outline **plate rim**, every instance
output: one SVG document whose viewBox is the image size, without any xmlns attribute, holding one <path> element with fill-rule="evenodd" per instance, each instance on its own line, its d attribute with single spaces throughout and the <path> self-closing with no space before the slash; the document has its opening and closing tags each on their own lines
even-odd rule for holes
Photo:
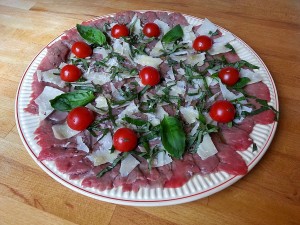
<svg viewBox="0 0 300 225">
<path fill-rule="evenodd" d="M 55 173 L 42 162 L 37 159 L 37 157 L 31 148 L 25 137 L 21 128 L 19 117 L 19 113 L 18 100 L 21 88 L 25 77 L 29 69 L 35 61 L 46 48 L 53 43 L 59 40 L 64 33 L 55 38 L 42 48 L 38 54 L 32 60 L 25 70 L 20 80 L 17 91 L 15 101 L 15 118 L 18 131 L 24 146 L 29 154 L 39 166 L 45 172 L 56 181 L 70 189 L 76 192 L 95 199 L 111 203 L 133 206 L 165 206 L 185 203 L 197 200 L 208 196 L 225 189 L 239 180 L 249 173 L 252 169 L 261 159 L 268 149 L 275 135 L 278 122 L 274 121 L 271 125 L 270 132 L 266 141 L 260 152 L 254 157 L 248 165 L 248 172 L 244 176 L 236 175 L 228 178 L 216 185 L 200 192 L 184 196 L 176 197 L 176 198 L 152 200 L 136 200 L 105 196 L 97 193 L 94 193 L 81 187 L 76 186 Z M 217 27 L 233 34 L 234 37 L 245 46 L 254 54 L 256 59 L 262 64 L 274 89 L 274 100 L 275 108 L 279 110 L 279 106 L 278 93 L 273 78 L 264 62 L 256 52 L 246 43 L 232 32 L 216 24 Z M 103 18 L 114 16 L 117 13 L 112 13 L 93 18 L 83 22 L 87 22 Z M 131 10 L 137 12 L 144 12 L 149 11 L 171 13 L 175 11 L 153 10 Z M 186 14 L 180 13 L 184 16 L 203 21 L 203 19 Z"/>
</svg>

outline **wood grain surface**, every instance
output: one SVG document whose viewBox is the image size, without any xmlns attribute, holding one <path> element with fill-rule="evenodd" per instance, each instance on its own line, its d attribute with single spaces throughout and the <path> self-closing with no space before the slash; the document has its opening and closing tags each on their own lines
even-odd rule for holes
<svg viewBox="0 0 300 225">
<path fill-rule="evenodd" d="M 300 59 L 300 0 L 246 0 L 242 1 L 232 0 L 200 0 L 184 1 L 180 0 L 120 1 L 85 1 L 81 0 L 71 1 L 0 0 L 0 122 L 0 224 L 10 225 L 21 224 L 154 224 L 272 224 L 300 224 L 300 116 Z M 131 9 L 156 9 L 177 11 L 202 18 L 207 17 L 217 24 L 231 31 L 251 46 L 263 58 L 275 81 L 279 95 L 280 109 L 280 122 L 274 139 L 269 149 L 263 158 L 249 174 L 232 186 L 212 196 L 190 203 L 166 207 L 128 207 L 97 201 L 74 192 L 58 183 L 41 170 L 28 154 L 19 137 L 15 123 L 14 112 L 14 102 L 19 81 L 27 66 L 38 52 L 50 41 L 67 29 L 82 21 L 106 14 Z"/>
</svg>

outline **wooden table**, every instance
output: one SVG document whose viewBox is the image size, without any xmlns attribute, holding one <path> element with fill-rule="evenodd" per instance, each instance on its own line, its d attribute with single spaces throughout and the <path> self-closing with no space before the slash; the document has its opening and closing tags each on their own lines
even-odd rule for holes
<svg viewBox="0 0 300 225">
<path fill-rule="evenodd" d="M 193 0 L 188 3 L 179 0 L 165 1 L 133 1 L 129 3 L 114 0 L 106 1 L 68 1 L 0 0 L 0 26 L 1 30 L 0 55 L 0 171 L 0 224 L 169 224 L 300 224 L 300 119 L 299 115 L 300 107 L 300 0 L 278 0 L 216 1 Z M 166 207 L 129 207 L 111 204 L 95 200 L 76 193 L 56 182 L 40 169 L 28 154 L 19 137 L 15 123 L 14 112 L 14 101 L 19 81 L 25 69 L 34 57 L 49 41 L 77 23 L 102 15 L 130 9 L 154 9 L 173 10 L 203 18 L 207 17 L 217 24 L 230 30 L 250 45 L 262 58 L 270 70 L 278 90 L 281 114 L 277 133 L 267 153 L 255 168 L 244 178 L 225 190 L 206 198 L 186 204 Z"/>
</svg>

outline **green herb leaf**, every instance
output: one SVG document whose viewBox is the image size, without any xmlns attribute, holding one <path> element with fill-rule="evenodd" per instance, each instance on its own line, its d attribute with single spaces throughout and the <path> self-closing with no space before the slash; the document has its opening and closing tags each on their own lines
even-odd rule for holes
<svg viewBox="0 0 300 225">
<path fill-rule="evenodd" d="M 122 159 L 126 158 L 129 154 L 129 152 L 126 152 L 116 158 L 111 165 L 108 166 L 102 170 L 96 175 L 98 178 L 102 177 L 105 173 L 111 170 L 115 167 L 120 163 Z"/>
<path fill-rule="evenodd" d="M 75 108 L 80 106 L 84 106 L 91 102 L 95 99 L 95 97 L 92 91 L 88 90 L 79 90 L 71 92 L 62 94 L 51 100 L 50 101 L 51 106 L 55 109 L 61 111 L 69 111 Z"/>
<path fill-rule="evenodd" d="M 174 42 L 179 39 L 183 37 L 183 31 L 180 25 L 177 25 L 169 31 L 163 36 L 161 41 L 166 44 L 173 42 Z"/>
<path fill-rule="evenodd" d="M 228 43 L 224 46 L 227 48 L 232 49 L 230 50 L 234 53 L 236 53 L 235 50 L 231 44 Z"/>
<path fill-rule="evenodd" d="M 254 152 L 258 150 L 258 148 L 256 144 L 256 143 L 253 142 L 253 148 L 252 152 Z"/>
<path fill-rule="evenodd" d="M 114 126 L 117 126 L 115 121 L 115 117 L 112 112 L 112 109 L 110 101 L 106 98 L 106 100 L 108 107 L 108 114 L 109 118 L 112 122 Z"/>
<path fill-rule="evenodd" d="M 100 45 L 100 46 L 106 43 L 106 37 L 99 29 L 92 27 L 82 25 L 78 24 L 76 25 L 77 29 L 82 38 L 89 42 L 89 43 L 94 44 Z"/>
<path fill-rule="evenodd" d="M 251 69 L 259 69 L 259 67 L 248 62 L 244 60 L 241 60 L 237 62 L 234 64 L 234 68 L 235 67 L 239 69 L 243 67 L 244 66 L 245 66 Z"/>
<path fill-rule="evenodd" d="M 240 78 L 238 82 L 231 87 L 234 89 L 240 89 L 246 86 L 250 81 L 251 80 L 247 77 L 244 77 Z"/>
<path fill-rule="evenodd" d="M 150 122 L 149 122 L 145 120 L 132 118 L 127 116 L 126 114 L 125 117 L 121 120 L 123 120 L 131 124 L 138 126 L 150 126 Z"/>
<path fill-rule="evenodd" d="M 185 143 L 186 139 L 184 131 L 181 123 L 176 117 L 166 116 L 165 116 L 161 123 L 161 135 L 162 143 L 167 152 L 172 156 L 176 158 L 181 158 L 184 152 L 185 148 Z"/>
<path fill-rule="evenodd" d="M 216 32 L 209 31 L 209 35 L 214 36 L 215 36 L 219 34 L 218 30 L 214 31 Z"/>
</svg>

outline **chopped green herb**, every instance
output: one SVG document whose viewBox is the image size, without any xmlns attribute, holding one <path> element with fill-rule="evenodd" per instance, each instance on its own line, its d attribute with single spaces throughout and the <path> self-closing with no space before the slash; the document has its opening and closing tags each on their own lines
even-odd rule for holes
<svg viewBox="0 0 300 225">
<path fill-rule="evenodd" d="M 231 49 L 232 54 L 233 53 L 236 53 L 235 50 L 231 44 L 228 43 L 224 46 L 227 48 Z"/>
<path fill-rule="evenodd" d="M 129 154 L 129 152 L 127 152 L 123 153 L 124 154 L 118 156 L 113 162 L 113 163 L 102 170 L 96 175 L 98 178 L 102 177 L 104 174 L 111 170 L 118 165 L 121 161 L 122 160 L 126 158 Z"/>
</svg>

